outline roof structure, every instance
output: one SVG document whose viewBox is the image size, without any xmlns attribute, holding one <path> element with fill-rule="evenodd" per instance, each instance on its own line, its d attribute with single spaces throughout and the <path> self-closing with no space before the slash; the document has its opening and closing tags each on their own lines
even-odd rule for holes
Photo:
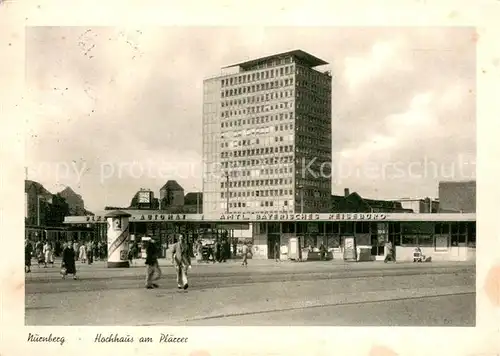
<svg viewBox="0 0 500 356">
<path fill-rule="evenodd" d="M 54 195 L 46 189 L 43 185 L 35 181 L 27 180 L 25 180 L 25 192 L 33 188 L 35 188 L 38 194 L 48 195 L 52 195 L 50 196 Z"/>
<path fill-rule="evenodd" d="M 176 181 L 174 180 L 170 180 L 165 183 L 165 185 L 159 190 L 167 190 L 165 189 L 174 190 L 180 190 L 184 191 L 184 190 L 180 184 Z"/>
<path fill-rule="evenodd" d="M 293 51 L 282 52 L 284 53 L 275 54 L 247 61 L 238 63 L 223 67 L 223 69 L 228 68 L 235 67 L 239 66 L 240 68 L 244 69 L 255 66 L 261 63 L 266 62 L 272 59 L 275 59 L 293 56 L 300 60 L 301 62 L 310 66 L 311 68 L 319 66 L 328 64 L 329 63 L 302 50 L 291 50 Z"/>
</svg>

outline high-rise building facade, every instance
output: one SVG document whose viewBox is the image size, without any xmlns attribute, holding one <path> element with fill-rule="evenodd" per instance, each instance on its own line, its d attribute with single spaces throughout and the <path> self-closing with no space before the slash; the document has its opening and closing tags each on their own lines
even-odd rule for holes
<svg viewBox="0 0 500 356">
<path fill-rule="evenodd" d="M 203 211 L 207 213 L 241 213 L 245 212 L 262 213 L 283 213 L 318 212 L 328 210 L 331 191 L 332 138 L 331 103 L 332 76 L 328 71 L 322 72 L 314 68 L 328 63 L 303 51 L 296 50 L 237 64 L 238 72 L 204 80 L 203 127 L 203 160 L 204 166 L 203 189 Z"/>
</svg>

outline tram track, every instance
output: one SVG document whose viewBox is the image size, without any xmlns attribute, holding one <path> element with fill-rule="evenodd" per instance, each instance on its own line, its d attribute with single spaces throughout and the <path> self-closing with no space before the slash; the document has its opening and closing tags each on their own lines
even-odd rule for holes
<svg viewBox="0 0 500 356">
<path fill-rule="evenodd" d="M 462 275 L 467 278 L 475 277 L 475 271 L 466 268 L 457 270 L 449 269 L 431 269 L 427 271 L 420 269 L 397 269 L 364 271 L 308 272 L 268 273 L 263 274 L 257 273 L 227 273 L 223 275 L 205 274 L 194 274 L 190 275 L 192 290 L 205 290 L 247 286 L 270 283 L 282 283 L 320 281 L 336 281 L 377 278 L 427 276 L 432 278 L 440 276 L 453 275 Z M 127 290 L 141 288 L 144 277 L 140 275 L 116 277 L 83 279 L 74 281 L 70 279 L 64 280 L 60 277 L 50 281 L 49 285 L 46 280 L 31 281 L 26 284 L 26 294 L 47 294 L 80 291 L 84 292 L 110 290 Z M 160 289 L 165 293 L 176 293 L 173 273 L 165 274 L 161 284 L 168 286 Z M 168 283 L 169 278 L 173 281 Z"/>
</svg>

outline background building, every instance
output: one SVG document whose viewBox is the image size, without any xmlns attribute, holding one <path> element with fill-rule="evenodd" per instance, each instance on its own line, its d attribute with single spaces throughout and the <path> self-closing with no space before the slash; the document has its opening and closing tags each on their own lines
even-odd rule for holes
<svg viewBox="0 0 500 356">
<path fill-rule="evenodd" d="M 85 212 L 84 201 L 80 195 L 73 191 L 72 187 L 67 187 L 58 194 L 65 199 L 67 204 L 68 204 L 69 208 L 70 215 L 78 216 L 79 215 L 85 215 Z"/>
<path fill-rule="evenodd" d="M 450 213 L 454 212 L 461 213 L 476 213 L 476 181 L 457 181 L 451 182 L 439 182 L 439 192 L 440 212 L 446 213 L 446 212 Z"/>
<path fill-rule="evenodd" d="M 331 188 L 330 170 L 332 157 L 331 136 L 331 96 L 332 78 L 330 73 L 318 71 L 314 68 L 328 63 L 299 49 L 237 64 L 226 68 L 238 68 L 238 72 L 219 76 L 204 81 L 203 105 L 203 155 L 204 171 L 203 192 L 204 196 L 203 210 L 216 213 L 233 212 L 306 212 L 327 210 L 330 204 Z M 318 172 L 323 164 L 323 178 Z"/>
<path fill-rule="evenodd" d="M 165 184 L 160 190 L 160 196 L 161 204 L 162 208 L 179 206 L 184 206 L 184 190 L 182 186 L 178 182 L 174 180 L 168 180 Z"/>
<path fill-rule="evenodd" d="M 155 198 L 154 192 L 150 189 L 142 188 L 134 194 L 128 207 L 106 206 L 104 210 L 125 210 L 129 209 L 140 210 L 159 210 L 170 213 L 201 214 L 203 211 L 203 194 L 200 192 L 189 192 L 184 197 L 184 189 L 176 180 L 169 180 L 160 190 L 160 198 Z"/>
<path fill-rule="evenodd" d="M 399 202 L 404 209 L 412 210 L 415 213 L 439 213 L 439 199 L 432 199 L 428 197 L 426 198 L 407 198 L 395 199 L 395 201 Z"/>
<path fill-rule="evenodd" d="M 378 213 L 382 212 L 387 213 L 410 213 L 414 212 L 413 210 L 404 208 L 400 202 L 396 201 L 390 201 L 370 199 L 362 198 L 357 192 L 350 193 L 349 189 L 345 188 L 343 196 L 336 195 L 332 195 L 331 198 L 330 212 L 347 213 Z"/>
</svg>

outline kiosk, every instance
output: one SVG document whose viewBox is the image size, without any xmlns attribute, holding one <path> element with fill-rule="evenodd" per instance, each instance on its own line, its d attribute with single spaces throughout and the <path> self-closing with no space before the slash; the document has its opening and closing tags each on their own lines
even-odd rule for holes
<svg viewBox="0 0 500 356">
<path fill-rule="evenodd" d="M 128 259 L 129 241 L 129 219 L 132 215 L 121 210 L 116 210 L 105 215 L 107 222 L 107 233 L 108 255 L 107 268 L 127 268 L 131 266 Z"/>
</svg>

